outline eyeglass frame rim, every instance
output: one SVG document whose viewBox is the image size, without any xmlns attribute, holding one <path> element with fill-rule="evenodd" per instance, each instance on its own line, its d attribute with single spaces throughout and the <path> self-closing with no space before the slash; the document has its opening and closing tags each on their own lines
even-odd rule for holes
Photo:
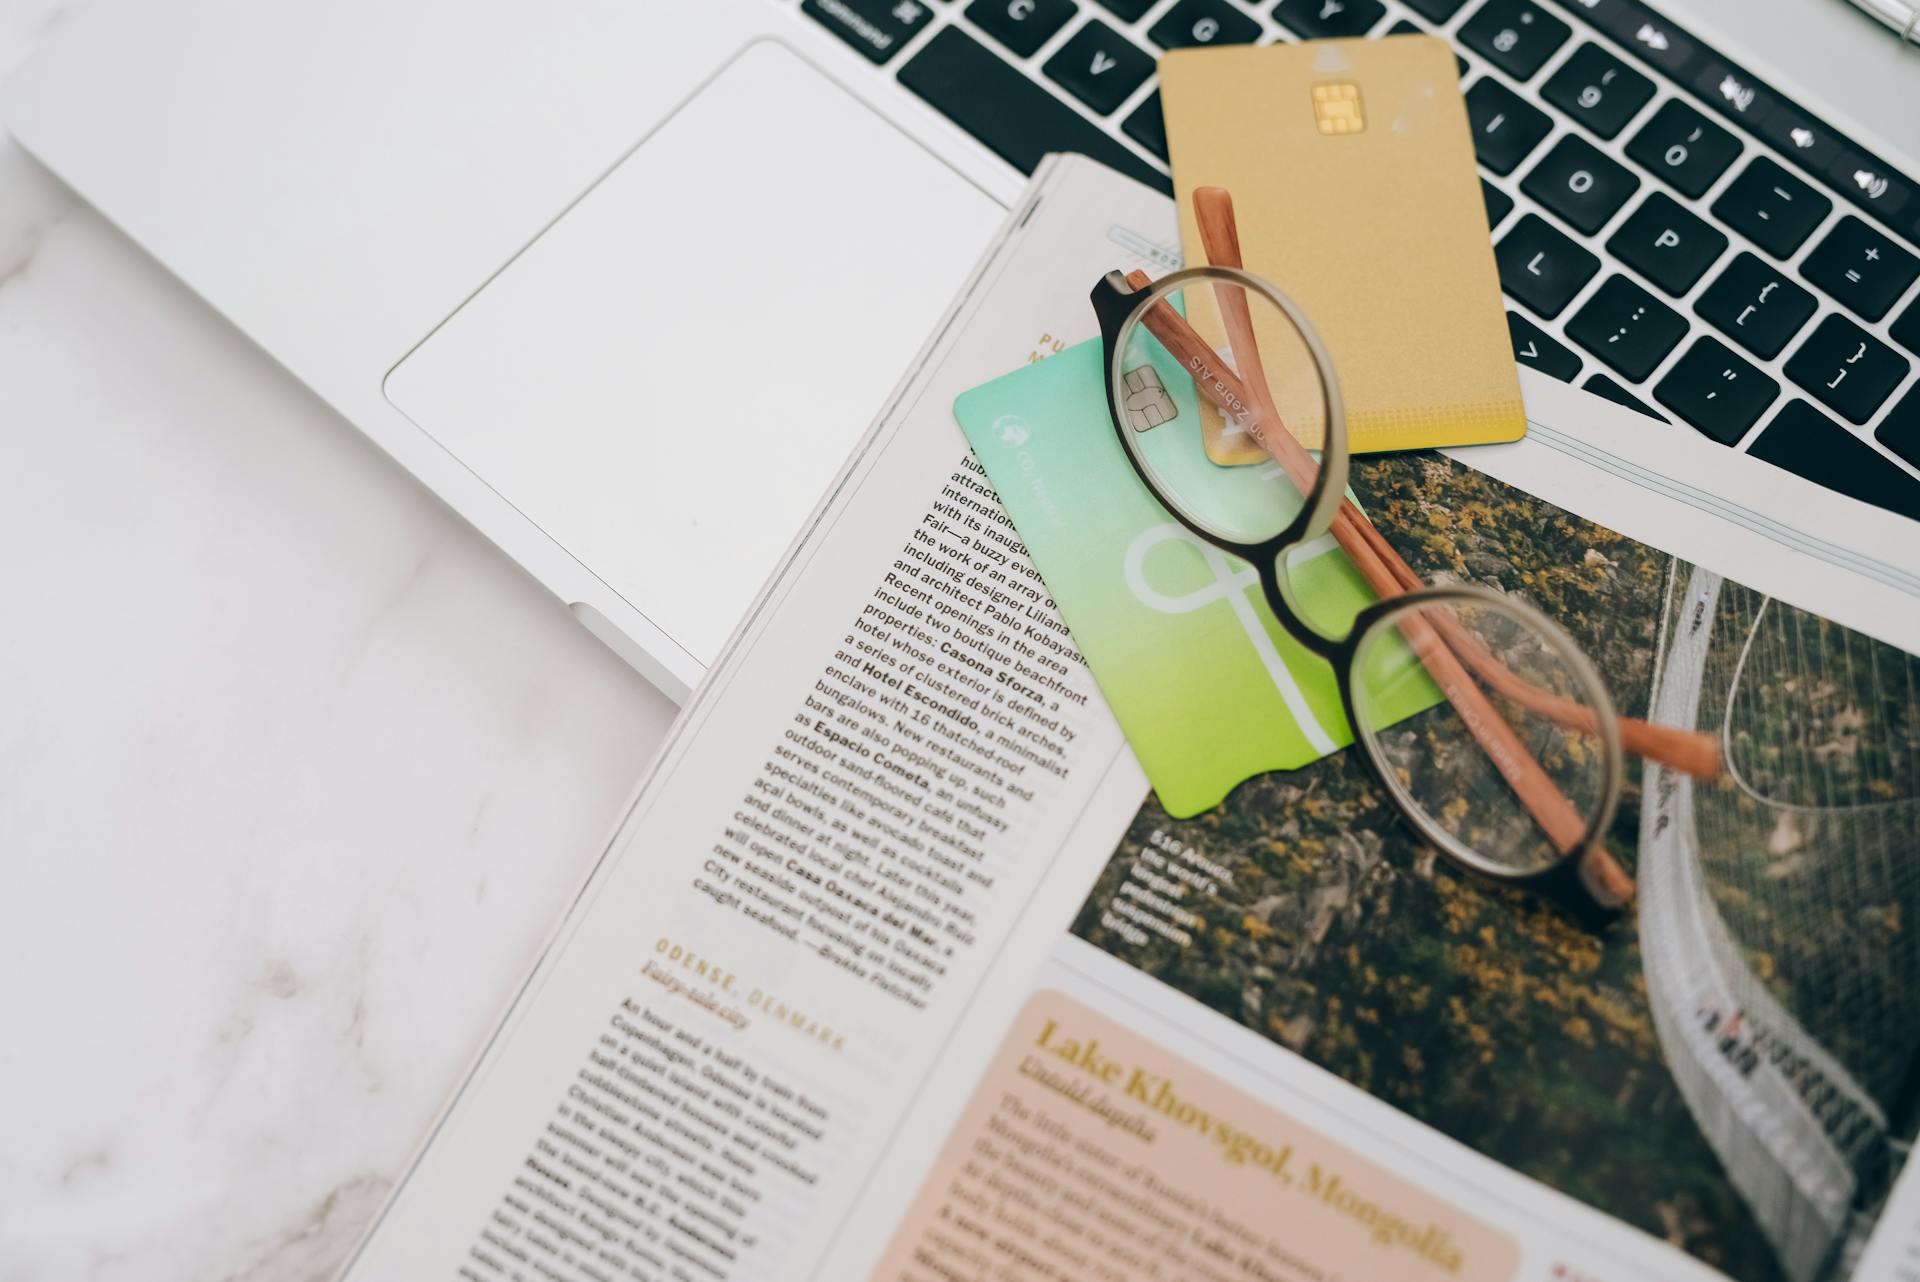
<svg viewBox="0 0 1920 1282">
<path fill-rule="evenodd" d="M 1327 440 L 1339 439 L 1338 457 L 1331 465 L 1323 464 L 1318 470 L 1315 487 L 1297 515 L 1282 531 L 1257 545 L 1240 543 L 1200 525 L 1161 497 L 1160 490 L 1144 477 L 1156 497 L 1189 530 L 1226 552 L 1248 547 L 1273 553 L 1330 531 L 1344 495 L 1350 455 L 1346 440 L 1344 403 L 1330 353 L 1303 311 L 1282 291 L 1264 279 L 1242 269 L 1210 265 L 1185 268 L 1161 277 L 1145 290 L 1130 290 L 1119 272 L 1107 272 L 1096 285 L 1090 297 L 1102 332 L 1104 378 L 1110 417 L 1136 473 L 1142 471 L 1128 444 L 1116 395 L 1121 331 L 1135 314 L 1197 280 L 1225 281 L 1258 291 L 1282 310 L 1309 350 L 1321 377 Z"/>
<path fill-rule="evenodd" d="M 1497 883 L 1543 895 L 1562 904 L 1588 925 L 1606 924 L 1624 912 L 1602 901 L 1581 872 L 1584 864 L 1614 820 L 1624 788 L 1625 763 L 1616 710 L 1609 689 L 1588 654 L 1566 631 L 1529 602 L 1477 585 L 1430 586 L 1379 599 L 1358 611 L 1344 636 L 1328 637 L 1305 623 L 1277 573 L 1282 555 L 1329 530 L 1345 494 L 1350 456 L 1344 425 L 1344 409 L 1329 352 L 1298 306 L 1271 282 L 1240 269 L 1210 265 L 1187 268 L 1161 277 L 1146 289 L 1133 290 L 1117 270 L 1103 275 L 1090 294 L 1103 342 L 1103 375 L 1110 422 L 1131 468 L 1156 502 L 1191 534 L 1254 568 L 1270 611 L 1289 636 L 1333 668 L 1343 709 L 1364 763 L 1416 831 L 1461 867 Z M 1501 871 L 1428 817 L 1378 757 L 1370 735 L 1362 733 L 1353 694 L 1353 671 L 1359 647 L 1374 626 L 1392 614 L 1455 600 L 1475 602 L 1514 616 L 1543 633 L 1599 699 L 1593 711 L 1606 757 L 1607 783 L 1579 844 L 1545 867 L 1528 872 Z M 1337 459 L 1328 465 L 1324 446 L 1314 494 L 1282 532 L 1257 543 L 1240 542 L 1200 524 L 1168 499 L 1143 466 L 1129 441 L 1117 396 L 1121 334 L 1137 313 L 1196 281 L 1223 279 L 1258 291 L 1286 313 L 1314 357 L 1322 379 L 1330 441 L 1337 439 Z M 1314 525 L 1325 508 L 1325 524 Z M 1327 483 L 1337 474 L 1337 490 Z"/>
</svg>

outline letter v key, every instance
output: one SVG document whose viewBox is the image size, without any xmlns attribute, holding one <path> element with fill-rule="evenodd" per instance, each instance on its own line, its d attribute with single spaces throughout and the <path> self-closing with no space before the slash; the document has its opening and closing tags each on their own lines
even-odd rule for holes
<svg viewBox="0 0 1920 1282">
<path fill-rule="evenodd" d="M 1096 76 L 1104 74 L 1117 66 L 1117 60 L 1112 57 L 1104 51 L 1095 51 L 1090 64 L 1090 73 Z"/>
</svg>

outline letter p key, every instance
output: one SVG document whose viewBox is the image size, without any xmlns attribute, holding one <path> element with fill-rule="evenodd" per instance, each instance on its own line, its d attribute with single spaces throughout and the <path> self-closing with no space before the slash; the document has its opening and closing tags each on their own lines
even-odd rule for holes
<svg viewBox="0 0 1920 1282">
<path fill-rule="evenodd" d="M 1677 233 L 1671 227 L 1662 230 L 1656 238 L 1655 245 L 1660 248 L 1671 248 L 1679 246 L 1681 242 Z"/>
</svg>

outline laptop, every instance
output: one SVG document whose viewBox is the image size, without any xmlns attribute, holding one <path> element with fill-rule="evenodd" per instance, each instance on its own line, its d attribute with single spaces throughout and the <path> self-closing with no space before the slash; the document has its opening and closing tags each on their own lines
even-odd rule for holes
<svg viewBox="0 0 1920 1282">
<path fill-rule="evenodd" d="M 600 637 L 675 698 L 694 685 L 910 360 L 1041 155 L 1076 150 L 1169 190 L 1154 60 L 1176 46 L 1430 31 L 1458 50 L 1517 361 L 1866 501 L 1920 520 L 1920 51 L 1839 0 L 1044 0 L 425 0 L 286 6 L 239 0 L 99 0 L 70 16 L 8 88 L 4 119 L 21 143 L 562 599 Z"/>
</svg>

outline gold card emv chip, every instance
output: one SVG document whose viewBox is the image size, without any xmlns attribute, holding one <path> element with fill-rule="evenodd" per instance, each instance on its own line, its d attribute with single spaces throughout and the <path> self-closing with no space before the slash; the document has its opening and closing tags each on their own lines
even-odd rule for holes
<svg viewBox="0 0 1920 1282">
<path fill-rule="evenodd" d="M 1312 85 L 1311 92 L 1316 123 L 1320 133 L 1332 135 L 1358 134 L 1365 129 L 1365 121 L 1358 86 L 1350 82 Z"/>
<path fill-rule="evenodd" d="M 1277 285 L 1311 321 L 1337 368 L 1350 446 L 1355 453 L 1511 441 L 1525 434 L 1526 417 L 1473 148 L 1474 136 L 1449 43 L 1424 34 L 1251 46 L 1222 45 L 1171 50 L 1161 60 L 1161 86 L 1186 258 L 1195 264 L 1208 261 L 1192 201 L 1200 187 L 1222 187 L 1232 194 L 1244 267 Z M 1209 459 L 1217 465 L 1271 466 L 1271 455 L 1203 402 L 1180 410 L 1196 421 Z M 1317 383 L 1300 365 L 1298 412 L 1281 416 L 1308 449 L 1319 443 Z M 1264 308 L 1252 317 L 1260 350 L 1301 354 L 1298 330 Z M 1210 290 L 1188 291 L 1192 322 L 1205 340 L 1224 351 L 1228 338 Z"/>
</svg>

